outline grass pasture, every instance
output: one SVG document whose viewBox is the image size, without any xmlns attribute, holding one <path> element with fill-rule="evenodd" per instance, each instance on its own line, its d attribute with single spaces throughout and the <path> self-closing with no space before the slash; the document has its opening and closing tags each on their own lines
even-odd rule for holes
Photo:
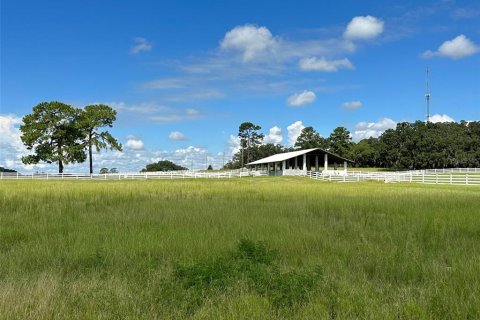
<svg viewBox="0 0 480 320">
<path fill-rule="evenodd" d="M 111 181 L 0 181 L 0 319 L 257 319 L 480 319 L 480 187 L 408 184 L 360 183 L 330 183 L 295 177 L 263 177 L 217 180 Z"/>
</svg>

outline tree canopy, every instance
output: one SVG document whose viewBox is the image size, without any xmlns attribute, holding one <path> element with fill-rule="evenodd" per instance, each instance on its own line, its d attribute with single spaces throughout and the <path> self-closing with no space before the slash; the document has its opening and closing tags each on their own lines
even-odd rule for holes
<svg viewBox="0 0 480 320">
<path fill-rule="evenodd" d="M 101 131 L 100 129 L 113 126 L 113 123 L 116 119 L 116 111 L 107 105 L 98 104 L 96 105 L 87 105 L 80 114 L 77 124 L 83 134 L 83 141 L 88 151 L 89 165 L 90 173 L 93 173 L 93 163 L 92 150 L 94 146 L 98 153 L 101 149 L 122 150 L 122 145 L 107 131 Z"/>
<path fill-rule="evenodd" d="M 188 170 L 188 168 L 178 165 L 170 161 L 166 160 L 162 160 L 155 163 L 148 164 L 145 168 L 140 171 L 143 172 L 147 172 L 166 171 L 187 170 Z"/>
<path fill-rule="evenodd" d="M 4 168 L 5 167 L 0 167 L 0 172 L 13 173 L 17 172 L 16 170 Z"/>
<path fill-rule="evenodd" d="M 22 134 L 21 139 L 26 146 L 28 150 L 32 150 L 34 154 L 22 157 L 22 162 L 26 164 L 36 164 L 42 161 L 49 163 L 58 163 L 58 167 L 59 173 L 63 173 L 64 165 L 77 162 L 83 162 L 86 158 L 83 145 L 81 142 L 82 136 L 82 132 L 75 124 L 81 111 L 69 105 L 55 101 L 50 102 L 44 102 L 39 104 L 33 108 L 33 112 L 23 118 L 23 123 L 20 127 Z"/>
<path fill-rule="evenodd" d="M 252 161 L 252 150 L 256 148 L 257 146 L 261 145 L 264 135 L 258 132 L 262 127 L 254 124 L 250 122 L 243 122 L 239 127 L 238 138 L 239 136 L 241 151 L 242 152 L 241 159 L 241 163 L 243 167 L 243 165 Z"/>
<path fill-rule="evenodd" d="M 309 126 L 310 127 L 305 127 L 297 138 L 294 146 L 299 149 L 303 149 L 320 148 L 324 149 L 328 148 L 329 144 L 327 140 L 320 135 L 313 127 Z"/>
<path fill-rule="evenodd" d="M 85 150 L 88 151 L 90 163 L 90 173 L 93 173 L 92 147 L 95 147 L 97 151 L 108 148 L 117 150 L 121 150 L 121 144 L 107 131 L 101 131 L 102 128 L 111 127 L 116 119 L 116 111 L 105 105 L 94 105 L 86 106 L 84 110 L 76 108 L 61 102 L 54 101 L 41 103 L 33 108 L 33 112 L 23 118 L 23 123 L 20 127 L 22 134 L 21 138 L 27 149 L 34 153 L 21 158 L 24 164 L 36 164 L 40 162 L 58 163 L 58 173 L 63 173 L 64 165 L 71 163 L 80 163 L 86 160 Z"/>
</svg>

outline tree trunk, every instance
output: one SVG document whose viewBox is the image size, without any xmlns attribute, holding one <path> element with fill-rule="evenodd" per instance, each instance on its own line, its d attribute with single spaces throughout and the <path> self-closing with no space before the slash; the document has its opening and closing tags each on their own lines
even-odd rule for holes
<svg viewBox="0 0 480 320">
<path fill-rule="evenodd" d="M 90 170 L 90 174 L 93 174 L 93 167 L 92 150 L 91 137 L 90 135 L 89 144 L 89 162 Z"/>
<path fill-rule="evenodd" d="M 63 173 L 64 168 L 62 160 L 59 160 L 58 164 L 59 166 L 59 173 Z"/>
</svg>

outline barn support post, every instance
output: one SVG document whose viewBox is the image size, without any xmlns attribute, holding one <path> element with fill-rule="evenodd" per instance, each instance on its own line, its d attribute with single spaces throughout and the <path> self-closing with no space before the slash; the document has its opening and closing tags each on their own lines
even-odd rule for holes
<svg viewBox="0 0 480 320">
<path fill-rule="evenodd" d="M 286 166 L 286 160 L 283 160 L 282 166 L 282 170 L 285 171 L 287 169 Z"/>
<path fill-rule="evenodd" d="M 325 153 L 324 158 L 324 171 L 326 172 L 328 169 L 328 155 L 329 154 Z"/>
<path fill-rule="evenodd" d="M 307 170 L 307 165 L 306 154 L 303 154 L 303 163 L 302 170 L 305 171 Z"/>
<path fill-rule="evenodd" d="M 318 172 L 319 170 L 319 162 L 318 155 L 316 155 L 315 158 L 315 171 Z"/>
<path fill-rule="evenodd" d="M 297 168 L 298 170 L 298 157 L 295 157 L 294 166 L 295 171 Z"/>
<path fill-rule="evenodd" d="M 347 170 L 347 161 L 344 161 L 344 171 L 346 174 Z"/>
</svg>

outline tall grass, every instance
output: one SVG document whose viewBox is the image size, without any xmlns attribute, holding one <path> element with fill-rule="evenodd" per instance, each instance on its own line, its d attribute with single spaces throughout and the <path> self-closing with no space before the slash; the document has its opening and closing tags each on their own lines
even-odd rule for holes
<svg viewBox="0 0 480 320">
<path fill-rule="evenodd" d="M 480 188 L 407 184 L 359 183 L 352 184 L 326 183 L 293 177 L 266 177 L 224 180 L 123 181 L 1 181 L 0 186 L 0 318 L 11 319 L 133 318 L 156 319 L 264 319 L 269 318 L 316 319 L 320 318 L 411 319 L 480 319 Z"/>
</svg>

